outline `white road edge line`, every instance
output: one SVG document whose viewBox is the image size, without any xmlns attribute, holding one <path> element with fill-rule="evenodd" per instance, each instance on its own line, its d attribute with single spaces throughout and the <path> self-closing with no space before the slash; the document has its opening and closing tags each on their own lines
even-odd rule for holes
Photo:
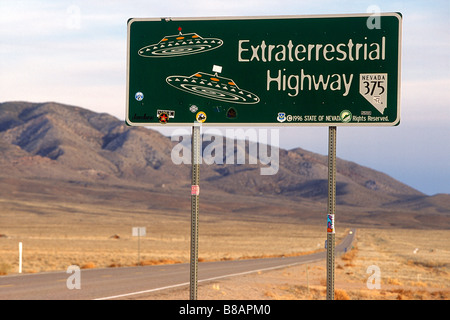
<svg viewBox="0 0 450 320">
<path fill-rule="evenodd" d="M 198 283 L 215 280 L 223 278 L 244 275 L 262 271 L 266 271 L 278 269 L 292 266 L 300 264 L 310 263 L 322 260 L 321 258 L 312 261 L 302 262 L 297 262 L 285 265 L 282 265 L 273 267 L 254 270 L 249 271 L 245 272 L 231 274 L 214 277 L 206 279 L 198 280 Z M 92 300 L 106 300 L 119 298 L 147 293 L 178 287 L 187 285 L 191 284 L 188 282 L 183 283 L 152 289 L 134 292 L 123 294 L 118 295 L 98 298 Z"/>
<path fill-rule="evenodd" d="M 128 296 L 137 295 L 145 293 L 148 293 L 156 291 L 168 289 L 186 285 L 189 285 L 189 282 L 185 282 L 187 283 L 183 283 L 170 286 L 163 287 L 147 290 L 134 292 L 123 294 L 113 296 L 98 298 L 92 300 L 107 300 L 111 299 L 120 298 Z"/>
</svg>

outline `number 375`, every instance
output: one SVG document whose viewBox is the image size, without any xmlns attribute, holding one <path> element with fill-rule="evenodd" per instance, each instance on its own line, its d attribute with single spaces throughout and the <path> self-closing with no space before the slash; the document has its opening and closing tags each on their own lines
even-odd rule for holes
<svg viewBox="0 0 450 320">
<path fill-rule="evenodd" d="M 374 81 L 363 81 L 364 87 L 366 90 L 367 91 L 363 94 L 366 95 L 370 93 L 371 96 L 373 96 L 377 87 L 381 91 L 376 93 L 379 95 L 380 95 L 384 93 L 385 92 L 384 81 L 378 81 L 372 80 Z"/>
</svg>

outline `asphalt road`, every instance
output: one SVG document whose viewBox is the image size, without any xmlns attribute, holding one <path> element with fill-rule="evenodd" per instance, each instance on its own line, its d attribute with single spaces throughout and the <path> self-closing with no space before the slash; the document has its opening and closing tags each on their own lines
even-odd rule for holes
<svg viewBox="0 0 450 320">
<path fill-rule="evenodd" d="M 84 269 L 79 272 L 80 289 L 68 289 L 67 280 L 76 273 L 58 272 L 52 272 L 3 276 L 0 277 L 0 300 L 81 300 L 131 299 L 142 294 L 176 287 L 189 286 L 189 264 L 174 264 L 168 265 L 95 269 Z M 198 276 L 198 283 L 261 271 L 277 269 L 295 265 L 316 262 L 326 258 L 326 251 L 313 254 L 295 257 L 237 260 L 199 263 Z M 336 255 L 350 249 L 355 235 L 354 229 L 336 247 Z"/>
</svg>

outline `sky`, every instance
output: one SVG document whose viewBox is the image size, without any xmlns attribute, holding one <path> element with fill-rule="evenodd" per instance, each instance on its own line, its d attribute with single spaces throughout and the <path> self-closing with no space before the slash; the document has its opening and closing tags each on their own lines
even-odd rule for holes
<svg viewBox="0 0 450 320">
<path fill-rule="evenodd" d="M 0 0 L 0 102 L 13 101 L 45 102 L 52 101 L 78 106 L 97 112 L 106 112 L 120 119 L 125 119 L 127 35 L 127 19 L 132 18 L 246 16 L 337 14 L 384 12 L 401 12 L 403 17 L 401 81 L 401 124 L 395 127 L 337 127 L 337 157 L 383 172 L 404 183 L 426 194 L 450 193 L 450 38 L 450 0 L 416 1 L 387 1 L 283 0 L 279 1 L 267 0 L 179 0 L 77 1 L 57 0 L 53 1 L 9 0 Z M 299 147 L 325 155 L 328 151 L 328 129 L 324 127 L 291 127 L 280 129 L 280 148 L 289 149 Z M 169 135 L 172 128 L 162 132 Z"/>
</svg>

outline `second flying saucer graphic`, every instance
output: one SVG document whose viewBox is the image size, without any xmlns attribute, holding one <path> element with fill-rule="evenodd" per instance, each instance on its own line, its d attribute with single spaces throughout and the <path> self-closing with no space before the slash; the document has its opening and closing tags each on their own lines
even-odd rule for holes
<svg viewBox="0 0 450 320">
<path fill-rule="evenodd" d="M 212 50 L 220 47 L 223 43 L 222 39 L 214 38 L 204 38 L 196 33 L 191 33 L 181 34 L 181 28 L 179 28 L 179 34 L 175 35 L 166 36 L 157 43 L 146 46 L 137 51 L 140 56 L 153 58 L 162 57 L 175 57 L 200 53 Z"/>
<path fill-rule="evenodd" d="M 174 75 L 166 78 L 166 82 L 170 85 L 180 90 L 193 94 L 216 100 L 241 104 L 255 104 L 259 102 L 260 98 L 251 92 L 239 88 L 235 82 L 231 79 L 219 76 L 215 73 L 214 75 L 202 72 L 198 72 L 190 76 Z"/>
</svg>

